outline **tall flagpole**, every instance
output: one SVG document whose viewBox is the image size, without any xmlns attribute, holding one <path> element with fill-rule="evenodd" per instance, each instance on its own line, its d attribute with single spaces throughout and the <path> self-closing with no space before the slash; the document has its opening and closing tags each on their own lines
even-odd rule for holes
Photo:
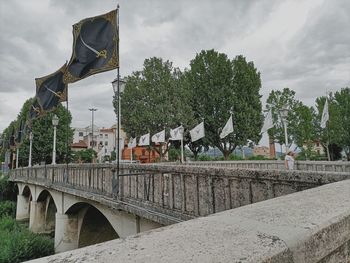
<svg viewBox="0 0 350 263">
<path fill-rule="evenodd" d="M 67 111 L 66 128 L 66 175 L 65 179 L 67 183 L 68 179 L 68 168 L 69 170 L 68 161 L 68 134 L 69 126 L 68 122 L 69 114 L 69 106 L 68 99 L 69 101 L 68 92 L 68 88 L 67 86 L 66 93 L 66 107 Z"/>
<path fill-rule="evenodd" d="M 115 178 L 115 173 L 113 173 L 112 184 L 112 189 L 113 195 L 114 195 L 118 196 L 119 192 L 119 179 L 120 159 L 120 106 L 119 108 L 120 100 L 120 67 L 119 46 L 119 3 L 117 6 L 117 26 L 116 24 L 117 33 L 116 50 L 118 59 L 117 74 L 117 104 L 118 112 L 117 133 L 117 163 L 116 176 Z"/>
<path fill-rule="evenodd" d="M 18 166 L 19 162 L 18 164 L 19 160 L 19 149 L 17 146 L 16 153 L 16 169 L 18 169 Z"/>
</svg>

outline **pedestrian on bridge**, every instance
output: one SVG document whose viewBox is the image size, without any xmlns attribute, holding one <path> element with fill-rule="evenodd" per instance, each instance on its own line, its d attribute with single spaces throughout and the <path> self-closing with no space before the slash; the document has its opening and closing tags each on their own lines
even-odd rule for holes
<svg viewBox="0 0 350 263">
<path fill-rule="evenodd" d="M 287 170 L 293 170 L 294 168 L 294 164 L 295 160 L 294 157 L 294 153 L 293 151 L 289 151 L 285 157 L 285 166 Z"/>
</svg>

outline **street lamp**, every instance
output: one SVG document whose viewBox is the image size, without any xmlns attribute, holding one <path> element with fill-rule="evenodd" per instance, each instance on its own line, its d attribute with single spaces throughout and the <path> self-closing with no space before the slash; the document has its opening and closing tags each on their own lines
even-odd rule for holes
<svg viewBox="0 0 350 263">
<path fill-rule="evenodd" d="M 52 123 L 54 130 L 53 148 L 52 161 L 52 165 L 55 165 L 56 163 L 56 132 L 57 126 L 59 122 L 59 119 L 55 113 L 52 119 Z"/>
<path fill-rule="evenodd" d="M 280 115 L 284 126 L 285 140 L 285 146 L 286 154 L 287 154 L 289 150 L 288 147 L 288 142 L 287 125 L 287 118 L 289 111 L 289 109 L 287 105 L 284 105 L 280 110 Z"/>
<path fill-rule="evenodd" d="M 29 152 L 29 156 L 28 167 L 31 167 L 32 165 L 32 147 L 33 135 L 32 131 L 30 131 L 29 138 L 30 143 Z"/>
<path fill-rule="evenodd" d="M 120 94 L 124 92 L 126 82 L 118 76 L 118 78 L 117 78 L 112 81 L 112 85 L 114 93 L 114 98 L 117 102 L 118 113 L 117 116 L 118 121 L 117 126 L 117 134 L 118 148 L 117 159 L 119 162 L 121 154 L 120 151 L 121 147 L 120 146 L 120 137 L 121 117 L 121 107 Z"/>
<path fill-rule="evenodd" d="M 92 140 L 91 145 L 92 143 L 92 148 L 93 150 L 95 145 L 94 144 L 94 112 L 98 110 L 95 108 L 89 108 L 89 112 L 90 110 L 92 114 L 92 128 L 91 126 L 92 134 Z"/>
</svg>

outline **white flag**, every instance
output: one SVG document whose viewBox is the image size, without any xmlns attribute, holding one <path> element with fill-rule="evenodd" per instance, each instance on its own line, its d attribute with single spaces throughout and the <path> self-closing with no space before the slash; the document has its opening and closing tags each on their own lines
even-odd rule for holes
<svg viewBox="0 0 350 263">
<path fill-rule="evenodd" d="M 261 133 L 263 133 L 269 130 L 269 129 L 274 127 L 272 116 L 272 111 L 270 110 L 265 117 L 264 123 L 262 128 Z"/>
<path fill-rule="evenodd" d="M 139 146 L 146 146 L 150 144 L 150 133 L 148 133 L 140 137 L 139 142 Z"/>
<path fill-rule="evenodd" d="M 168 139 L 173 140 L 182 140 L 183 138 L 183 127 L 182 125 L 174 129 L 170 129 L 170 138 Z"/>
<path fill-rule="evenodd" d="M 190 131 L 191 139 L 192 142 L 196 141 L 204 137 L 205 135 L 204 126 L 204 122 L 202 122 L 199 124 L 194 128 Z"/>
<path fill-rule="evenodd" d="M 326 99 L 323 110 L 322 115 L 321 122 L 320 126 L 322 127 L 320 128 L 325 128 L 328 120 L 329 120 L 328 105 L 328 100 Z"/>
<path fill-rule="evenodd" d="M 124 148 L 125 140 L 122 136 L 120 139 L 120 149 L 123 150 Z"/>
<path fill-rule="evenodd" d="M 129 150 L 130 149 L 135 148 L 137 143 L 137 139 L 135 138 L 130 138 L 128 145 Z"/>
<path fill-rule="evenodd" d="M 160 143 L 165 142 L 165 130 L 161 130 L 163 131 L 157 133 L 153 135 L 151 139 L 152 141 L 152 142 L 156 143 Z"/>
<path fill-rule="evenodd" d="M 220 138 L 222 139 L 226 137 L 228 135 L 233 132 L 233 125 L 232 114 L 229 119 L 225 125 L 221 133 L 220 134 Z"/>
</svg>

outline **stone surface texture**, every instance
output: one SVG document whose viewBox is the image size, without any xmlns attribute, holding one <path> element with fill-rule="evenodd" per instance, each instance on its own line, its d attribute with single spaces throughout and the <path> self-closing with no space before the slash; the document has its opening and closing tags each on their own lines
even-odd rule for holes
<svg viewBox="0 0 350 263">
<path fill-rule="evenodd" d="M 47 262 L 51 263 L 62 262 L 70 263 L 85 262 L 183 262 L 289 262 L 297 263 L 326 262 L 350 262 L 350 179 L 283 196 L 234 209 L 160 228 L 123 239 L 114 240 L 96 245 L 35 260 L 31 262 Z"/>
</svg>

